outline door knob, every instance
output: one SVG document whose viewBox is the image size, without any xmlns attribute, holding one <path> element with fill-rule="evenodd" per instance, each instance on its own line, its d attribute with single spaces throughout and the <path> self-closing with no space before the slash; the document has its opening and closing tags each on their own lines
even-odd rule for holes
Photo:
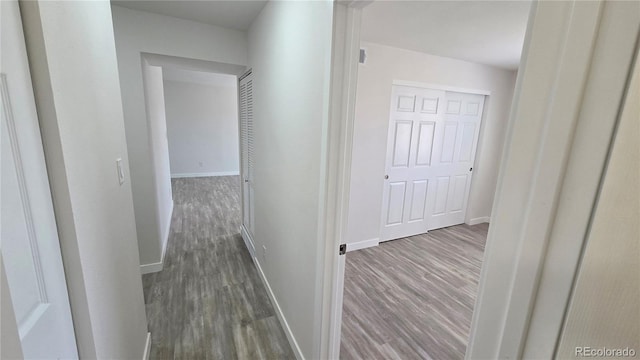
<svg viewBox="0 0 640 360">
<path fill-rule="evenodd" d="M 250 181 L 247 179 L 245 179 L 244 182 L 247 183 Z"/>
<path fill-rule="evenodd" d="M 390 176 L 386 175 L 385 174 L 384 179 L 389 179 L 389 177 Z"/>
</svg>

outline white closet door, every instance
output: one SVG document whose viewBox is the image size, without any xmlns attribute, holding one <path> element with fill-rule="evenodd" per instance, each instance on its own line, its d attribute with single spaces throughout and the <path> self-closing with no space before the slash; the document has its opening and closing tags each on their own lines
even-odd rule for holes
<svg viewBox="0 0 640 360">
<path fill-rule="evenodd" d="M 250 73 L 241 78 L 239 88 L 240 117 L 241 125 L 241 139 L 243 195 L 243 224 L 246 230 L 250 235 L 251 243 L 254 232 L 254 188 L 253 186 L 255 153 L 254 146 L 254 128 L 253 105 L 253 81 L 251 73 Z"/>
<path fill-rule="evenodd" d="M 472 176 L 472 172 L 479 135 L 484 101 L 484 95 L 468 94 L 447 91 L 442 109 L 443 114 L 441 123 L 437 126 L 430 176 L 434 184 L 429 194 L 430 200 L 428 226 L 428 230 L 440 228 L 464 223 Z"/>
<path fill-rule="evenodd" d="M 381 241 L 416 235 L 428 230 L 463 223 L 471 180 L 471 168 L 474 160 L 484 99 L 482 95 L 465 94 L 405 86 L 393 86 L 387 147 L 386 170 L 383 195 Z"/>
<path fill-rule="evenodd" d="M 404 237 L 426 232 L 428 228 L 429 200 L 429 191 L 433 184 L 430 174 L 436 130 L 443 121 L 442 107 L 445 97 L 444 91 L 402 86 L 394 86 L 392 90 L 392 98 L 388 136 L 385 183 L 383 194 L 383 205 L 381 241 Z"/>
<path fill-rule="evenodd" d="M 1 1 L 1 48 L 9 50 L 2 52 L 0 84 L 1 142 L 0 190 L 1 194 L 0 224 L 1 232 L 1 249 L 24 357 L 28 359 L 78 358 L 56 223 L 54 214 L 35 104 L 17 1 Z"/>
</svg>

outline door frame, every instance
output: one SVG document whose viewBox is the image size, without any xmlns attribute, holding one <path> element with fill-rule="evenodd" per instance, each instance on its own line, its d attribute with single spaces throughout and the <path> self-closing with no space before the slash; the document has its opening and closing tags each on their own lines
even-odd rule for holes
<svg viewBox="0 0 640 360">
<path fill-rule="evenodd" d="M 565 313 L 573 280 L 578 268 L 578 261 L 589 224 L 588 219 L 593 207 L 617 119 L 617 108 L 621 103 L 637 44 L 640 15 L 626 7 L 638 4 L 599 1 L 584 3 L 579 0 L 563 2 L 534 2 L 531 8 L 501 164 L 491 226 L 488 237 L 466 358 L 521 358 L 530 343 L 553 355 L 562 320 L 544 315 L 550 311 L 561 316 Z M 345 244 L 353 131 L 362 9 L 370 1 L 335 1 L 334 6 L 334 25 L 329 120 L 323 155 L 326 173 L 323 178 L 322 207 L 320 222 L 320 246 L 324 248 L 324 258 L 318 261 L 318 291 L 314 354 L 320 358 L 338 359 L 340 348 L 345 256 L 340 255 L 340 244 Z M 609 92 L 605 106 L 599 102 L 600 109 L 585 100 L 605 91 Z M 561 277 L 545 277 L 546 272 L 559 268 L 565 271 Z M 524 204 L 508 197 L 514 194 L 526 194 Z M 528 138 L 528 150 L 511 153 L 512 149 L 524 150 L 520 140 Z M 501 249 L 510 238 L 511 256 Z M 551 289 L 566 291 L 558 296 L 549 296 Z M 530 136 L 534 133 L 548 135 L 534 140 Z M 542 331 L 550 324 L 557 332 Z M 588 109 L 595 109 L 594 115 L 583 114 Z M 579 217 L 573 210 L 582 205 Z M 536 108 L 540 109 L 534 115 L 526 112 Z M 566 186 L 583 184 L 575 189 Z"/>
<path fill-rule="evenodd" d="M 480 95 L 491 96 L 491 91 L 487 90 L 471 88 L 465 88 L 446 85 L 435 83 L 427 83 L 405 80 L 393 80 L 391 85 L 403 86 L 416 87 L 420 88 L 446 91 Z"/>
<path fill-rule="evenodd" d="M 472 163 L 474 168 L 476 167 L 476 161 L 478 157 L 478 151 L 484 131 L 487 107 L 486 106 L 488 100 L 491 95 L 491 91 L 478 89 L 457 87 L 433 83 L 427 83 L 404 80 L 393 80 L 391 84 L 392 89 L 395 86 L 402 86 L 418 88 L 430 90 L 438 90 L 446 92 L 453 92 L 484 96 L 484 103 L 480 121 L 480 126 Z M 469 187 L 469 191 L 466 197 L 466 203 L 464 221 L 463 223 L 469 223 L 468 212 L 470 204 L 468 200 L 469 200 L 473 186 L 474 177 L 472 173 Z M 379 242 L 389 241 L 394 240 L 382 240 L 382 231 L 384 228 L 384 213 L 385 209 L 383 204 L 380 215 L 381 219 L 379 231 Z M 392 90 L 389 103 L 393 105 L 394 95 Z M 387 153 L 389 150 L 389 140 L 386 141 Z M 385 159 L 385 172 L 388 165 Z M 387 134 L 391 130 L 387 127 Z M 354 122 L 355 120 L 355 112 L 354 114 Z M 390 121 L 388 121 L 388 125 L 390 125 Z M 426 233 L 431 230 L 423 232 Z M 384 187 L 382 191 L 384 192 Z"/>
</svg>

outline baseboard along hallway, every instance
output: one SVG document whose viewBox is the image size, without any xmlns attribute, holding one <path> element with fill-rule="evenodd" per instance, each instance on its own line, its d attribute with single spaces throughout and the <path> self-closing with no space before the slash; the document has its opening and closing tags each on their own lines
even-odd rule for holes
<svg viewBox="0 0 640 360">
<path fill-rule="evenodd" d="M 146 309 L 151 335 L 151 359 L 296 359 L 279 323 L 267 293 L 240 235 L 241 214 L 240 205 L 240 176 L 221 176 L 172 179 L 174 209 L 163 271 L 143 276 L 143 281 Z"/>
</svg>

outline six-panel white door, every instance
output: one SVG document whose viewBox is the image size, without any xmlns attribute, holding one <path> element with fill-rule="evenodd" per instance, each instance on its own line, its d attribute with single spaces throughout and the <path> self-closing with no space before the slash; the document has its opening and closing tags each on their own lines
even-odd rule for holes
<svg viewBox="0 0 640 360">
<path fill-rule="evenodd" d="M 458 93 L 449 91 L 394 85 L 392 91 L 385 178 L 384 182 L 381 241 L 416 235 L 434 229 L 459 224 L 464 222 L 471 181 L 472 168 L 475 156 L 484 101 L 484 95 Z"/>
<path fill-rule="evenodd" d="M 443 105 L 443 121 L 436 130 L 436 139 L 442 143 L 435 142 L 432 163 L 430 170 L 430 177 L 434 184 L 432 190 L 432 204 L 429 208 L 428 230 L 440 228 L 464 223 L 471 185 L 472 173 L 479 135 L 485 96 L 484 95 L 460 93 L 447 91 L 445 101 Z"/>
<path fill-rule="evenodd" d="M 442 121 L 442 114 L 439 113 L 440 105 L 444 100 L 445 95 L 444 91 L 422 89 L 395 85 L 392 90 L 392 97 L 388 135 L 385 183 L 383 195 L 383 208 L 381 241 L 399 238 L 426 232 L 428 228 L 429 169 L 431 165 L 436 129 Z"/>
<path fill-rule="evenodd" d="M 1 23 L 0 39 L 2 50 L 0 75 L 1 113 L 1 198 L 0 221 L 1 234 L 0 245 L 24 357 L 45 359 L 58 358 L 78 358 L 61 254 L 35 105 L 18 5 L 17 1 L 1 1 Z"/>
</svg>

